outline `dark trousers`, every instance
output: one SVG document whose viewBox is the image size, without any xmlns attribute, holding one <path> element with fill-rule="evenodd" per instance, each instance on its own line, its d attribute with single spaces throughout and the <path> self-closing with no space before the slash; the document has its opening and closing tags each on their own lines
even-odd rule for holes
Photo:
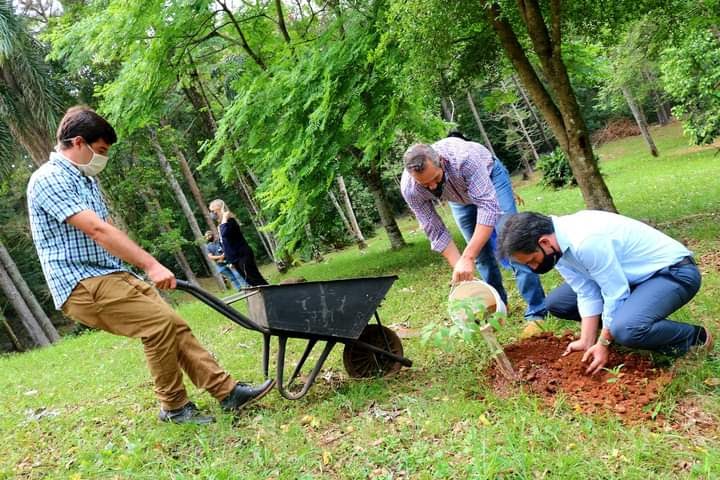
<svg viewBox="0 0 720 480">
<path fill-rule="evenodd" d="M 261 274 L 256 264 L 255 257 L 251 254 L 242 257 L 231 263 L 235 268 L 245 279 L 247 283 L 251 286 L 268 285 L 269 283 Z"/>
<path fill-rule="evenodd" d="M 692 263 L 664 267 L 644 282 L 631 286 L 631 294 L 616 311 L 610 327 L 610 331 L 616 342 L 629 347 L 653 350 L 668 354 L 685 354 L 697 339 L 697 328 L 693 325 L 677 322 L 666 317 L 680 308 L 695 296 L 700 287 L 701 276 L 697 266 Z M 577 296 L 568 284 L 563 284 L 547 295 L 545 302 L 549 313 L 559 318 L 574 320 L 581 320 L 577 305 Z"/>
</svg>

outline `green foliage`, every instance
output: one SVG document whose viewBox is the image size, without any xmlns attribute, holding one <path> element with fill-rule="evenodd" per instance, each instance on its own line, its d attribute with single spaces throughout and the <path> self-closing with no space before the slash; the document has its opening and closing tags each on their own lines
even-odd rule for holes
<svg viewBox="0 0 720 480">
<path fill-rule="evenodd" d="M 588 415 L 574 412 L 560 395 L 552 406 L 523 391 L 501 396 L 493 390 L 485 373 L 491 354 L 481 345 L 445 352 L 412 337 L 402 339 L 405 354 L 415 365 L 394 376 L 361 380 L 344 377 L 341 348 L 336 346 L 307 398 L 292 403 L 272 391 L 255 408 L 237 416 L 223 413 L 214 399 L 185 380 L 190 398 L 204 410 L 217 415 L 217 424 L 201 427 L 179 427 L 157 423 L 157 407 L 139 341 L 94 331 L 27 354 L 0 356 L 0 433 L 4 440 L 0 466 L 0 478 L 43 476 L 49 478 L 248 478 L 439 478 L 618 478 L 640 480 L 651 478 L 718 478 L 720 448 L 704 430 L 664 428 L 676 421 L 688 421 L 685 407 L 690 401 L 693 415 L 720 416 L 719 390 L 703 382 L 720 376 L 720 359 L 714 354 L 702 360 L 690 357 L 676 364 L 673 381 L 650 411 L 663 423 L 624 424 L 611 415 Z M 689 148 L 675 125 L 657 130 L 658 145 L 666 154 L 659 159 L 652 158 L 636 137 L 604 145 L 601 150 L 610 185 L 624 214 L 657 222 L 676 238 L 690 238 L 698 257 L 718 251 L 720 192 L 717 187 L 718 163 L 712 148 Z M 328 255 L 324 262 L 291 269 L 286 276 L 313 280 L 388 274 L 400 275 L 379 310 L 384 323 L 407 322 L 416 329 L 447 314 L 447 282 L 451 273 L 441 255 L 432 254 L 422 233 L 411 234 L 417 223 L 408 217 L 400 222 L 411 244 L 404 250 L 388 252 L 387 240 L 378 234 L 363 253 L 354 248 Z M 190 323 L 197 338 L 237 377 L 259 383 L 262 335 L 237 327 L 205 306 L 178 295 L 183 302 L 177 312 Z M 705 323 L 718 332 L 720 274 L 708 268 L 697 296 L 681 310 L 679 320 Z M 565 214 L 583 206 L 577 189 L 546 191 L 535 185 L 523 185 L 519 191 L 530 210 Z M 512 341 L 523 328 L 521 299 L 509 274 L 503 275 L 512 306 L 507 324 L 499 335 L 503 345 Z M 541 278 L 547 290 L 557 285 L 560 280 L 554 272 Z M 302 345 L 290 342 L 289 355 L 296 360 L 302 353 Z M 576 322 L 562 322 L 556 329 L 577 328 Z M 282 277 L 265 269 L 274 282 Z"/>
<path fill-rule="evenodd" d="M 682 120 L 685 133 L 695 145 L 711 143 L 720 135 L 720 38 L 708 30 L 688 31 L 678 45 L 667 49 L 663 54 L 662 70 L 665 87 L 676 103 L 672 110 L 674 114 Z"/>
<path fill-rule="evenodd" d="M 15 13 L 13 2 L 0 2 L 0 138 L 0 165 L 16 155 L 18 145 L 49 145 L 52 131 L 55 127 L 58 113 L 61 108 L 61 97 L 56 86 L 52 81 L 50 66 L 44 61 L 45 47 L 33 37 L 27 28 L 24 20 Z"/>
<path fill-rule="evenodd" d="M 624 366 L 624 364 L 620 364 L 612 368 L 602 368 L 611 376 L 605 381 L 610 384 L 615 383 L 619 380 L 621 372 L 621 370 Z"/>
<path fill-rule="evenodd" d="M 565 154 L 560 148 L 556 148 L 552 153 L 543 155 L 535 167 L 542 173 L 541 184 L 547 187 L 557 189 L 569 186 L 576 186 L 577 182 L 573 174 L 568 160 Z"/>
<path fill-rule="evenodd" d="M 480 329 L 485 323 L 489 323 L 495 330 L 500 330 L 502 322 L 507 315 L 499 312 L 489 314 L 482 299 L 470 297 L 471 298 L 449 300 L 448 305 L 450 320 L 449 324 L 443 321 L 439 322 L 430 321 L 422 329 L 421 338 L 424 343 L 432 342 L 437 346 L 449 351 L 453 342 L 458 340 L 467 344 L 475 344 L 481 336 Z"/>
<path fill-rule="evenodd" d="M 232 177 L 234 169 L 249 164 L 264 175 L 257 193 L 264 207 L 272 214 L 273 220 L 268 227 L 280 238 L 284 250 L 290 252 L 298 248 L 305 235 L 304 226 L 325 203 L 327 191 L 337 174 L 352 172 L 358 175 L 368 170 L 382 170 L 388 154 L 399 139 L 407 135 L 437 134 L 442 123 L 427 114 L 411 93 L 395 80 L 401 75 L 402 53 L 393 37 L 383 34 L 385 21 L 382 11 L 384 2 L 378 1 L 363 15 L 344 16 L 341 32 L 339 22 L 329 26 L 327 32 L 305 48 L 295 50 L 295 55 L 278 62 L 249 82 L 239 81 L 236 89 L 239 93 L 225 111 L 215 138 L 208 146 L 205 164 L 221 157 L 219 168 L 225 179 Z"/>
</svg>

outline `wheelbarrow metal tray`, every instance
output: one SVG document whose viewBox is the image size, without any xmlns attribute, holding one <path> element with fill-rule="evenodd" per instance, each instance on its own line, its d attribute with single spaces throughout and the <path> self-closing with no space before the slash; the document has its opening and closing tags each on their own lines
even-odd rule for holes
<svg viewBox="0 0 720 480">
<path fill-rule="evenodd" d="M 374 277 L 308 282 L 294 284 L 259 286 L 256 293 L 248 297 L 250 317 L 254 322 L 275 334 L 282 334 L 291 337 L 295 334 L 306 336 L 330 337 L 356 340 L 398 276 Z"/>
</svg>

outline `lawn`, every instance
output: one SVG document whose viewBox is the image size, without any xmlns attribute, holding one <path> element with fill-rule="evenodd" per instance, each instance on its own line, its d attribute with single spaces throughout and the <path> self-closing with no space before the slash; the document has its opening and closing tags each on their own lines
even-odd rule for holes
<svg viewBox="0 0 720 480">
<path fill-rule="evenodd" d="M 272 391 L 260 404 L 236 418 L 221 413 L 213 398 L 188 386 L 197 404 L 217 415 L 217 423 L 203 427 L 160 424 L 140 342 L 95 332 L 65 339 L 51 348 L 0 357 L 0 478 L 148 478 L 279 479 L 320 478 L 459 478 L 720 478 L 720 447 L 718 440 L 720 357 L 686 359 L 676 364 L 676 377 L 657 403 L 649 407 L 660 414 L 655 421 L 628 426 L 612 415 L 584 416 L 560 399 L 550 408 L 527 393 L 500 398 L 489 387 L 482 372 L 488 364 L 488 352 L 483 345 L 451 344 L 446 351 L 409 337 L 402 342 L 415 366 L 391 377 L 369 380 L 348 379 L 342 366 L 341 348 L 334 349 L 317 384 L 305 398 L 291 403 Z M 600 148 L 601 167 L 620 213 L 652 223 L 691 246 L 699 259 L 712 259 L 720 249 L 719 147 L 689 147 L 677 124 L 652 130 L 662 157 L 651 158 L 640 136 L 617 141 Z M 285 275 L 311 280 L 394 274 L 399 276 L 379 311 L 386 324 L 402 323 L 414 329 L 445 319 L 450 271 L 440 256 L 430 252 L 427 240 L 410 217 L 399 221 L 409 245 L 396 253 L 389 250 L 385 234 L 380 230 L 364 252 L 353 248 L 325 255 L 324 261 L 296 267 Z M 253 382 L 260 381 L 261 336 L 235 326 L 201 304 L 174 293 L 180 314 L 190 322 L 199 338 L 235 376 Z M 717 335 L 720 280 L 719 266 L 703 262 L 703 286 L 697 297 L 677 317 L 707 324 Z M 579 190 L 546 191 L 531 181 L 517 187 L 527 209 L 562 215 L 583 208 Z M 498 337 L 505 343 L 515 340 L 522 327 L 522 300 L 508 277 L 510 320 Z M 546 290 L 559 283 L 555 273 L 542 277 Z M 268 268 L 263 270 L 276 282 L 282 278 Z M 558 331 L 575 325 L 553 321 Z"/>
</svg>

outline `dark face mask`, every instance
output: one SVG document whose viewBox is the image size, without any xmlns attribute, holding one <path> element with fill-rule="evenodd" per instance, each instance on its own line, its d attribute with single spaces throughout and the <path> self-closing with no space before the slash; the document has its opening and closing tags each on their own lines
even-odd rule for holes
<svg viewBox="0 0 720 480">
<path fill-rule="evenodd" d="M 440 198 L 442 194 L 444 189 L 445 179 L 445 174 L 443 170 L 442 178 L 437 184 L 436 188 L 433 190 L 428 189 L 436 198 Z"/>
<path fill-rule="evenodd" d="M 216 222 L 218 221 L 218 217 L 217 213 L 213 212 L 210 212 L 210 216 L 212 220 Z"/>
<path fill-rule="evenodd" d="M 542 247 L 538 244 L 538 246 L 543 253 L 543 259 L 540 263 L 536 268 L 531 268 L 532 271 L 537 274 L 544 274 L 552 270 L 562 256 L 562 251 L 557 251 L 553 249 L 551 254 L 547 254 Z"/>
</svg>

